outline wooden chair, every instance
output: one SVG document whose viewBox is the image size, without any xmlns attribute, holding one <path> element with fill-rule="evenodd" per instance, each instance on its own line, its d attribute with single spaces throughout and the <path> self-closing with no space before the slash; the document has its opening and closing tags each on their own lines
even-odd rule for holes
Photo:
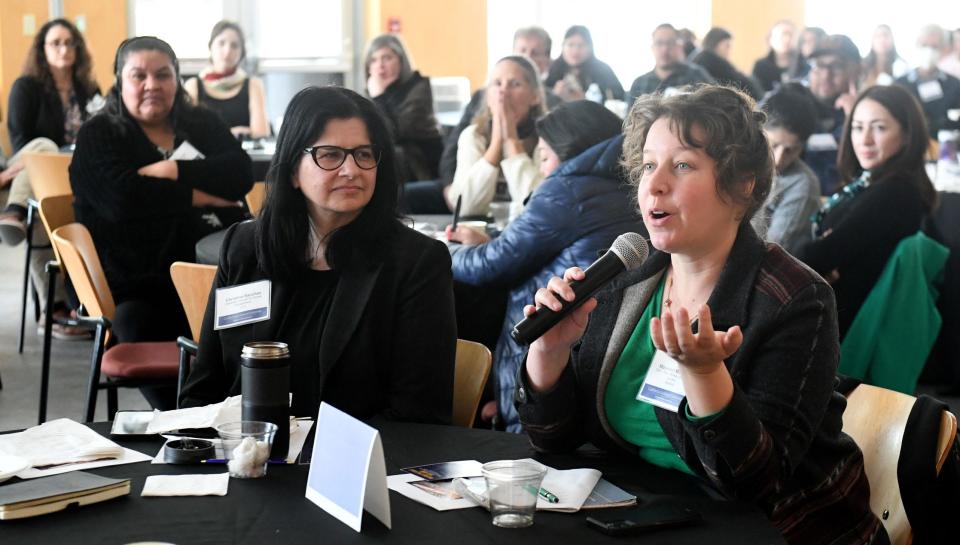
<svg viewBox="0 0 960 545">
<path fill-rule="evenodd" d="M 70 223 L 53 231 L 51 239 L 73 284 L 84 313 L 78 321 L 95 329 L 95 333 L 84 421 L 93 421 L 98 389 L 104 388 L 108 390 L 108 419 L 117 409 L 117 386 L 132 387 L 150 384 L 172 384 L 177 377 L 178 367 L 178 351 L 176 341 L 160 342 L 113 343 L 111 332 L 111 320 L 115 317 L 116 306 L 89 231 L 81 223 Z M 108 379 L 104 382 L 100 381 L 101 373 Z"/>
<path fill-rule="evenodd" d="M 180 392 L 188 374 L 190 357 L 195 356 L 209 295 L 216 275 L 217 267 L 212 265 L 207 265 L 183 262 L 176 262 L 171 265 L 171 276 L 188 320 L 191 329 L 192 341 L 181 336 L 177 341 L 179 352 L 177 390 L 178 404 Z"/>
<path fill-rule="evenodd" d="M 42 355 L 40 396 L 39 400 L 38 423 L 42 424 L 46 419 L 47 400 L 48 396 L 51 337 L 55 291 L 57 276 L 62 269 L 62 263 L 57 249 L 54 245 L 54 260 L 47 263 L 45 268 L 47 273 L 47 296 L 45 312 L 45 322 Z M 72 194 L 43 197 L 39 202 L 39 214 L 48 237 L 52 240 L 52 233 L 60 227 L 74 222 L 73 198 Z"/>
<path fill-rule="evenodd" d="M 72 154 L 41 152 L 23 153 L 22 160 L 29 179 L 35 198 L 28 200 L 26 226 L 25 263 L 22 287 L 21 321 L 18 342 L 18 353 L 22 353 L 24 343 L 28 293 L 30 293 L 30 263 L 32 251 L 47 246 L 35 246 L 33 239 L 33 228 L 36 222 L 36 217 L 39 203 L 43 198 L 62 195 L 72 195 L 72 189 L 70 185 L 68 168 L 72 158 Z M 35 297 L 35 317 L 39 317 L 39 302 Z"/>
<path fill-rule="evenodd" d="M 843 431 L 852 437 L 863 453 L 865 470 L 870 486 L 871 495 L 870 502 L 871 509 L 882 522 L 889 536 L 891 545 L 909 545 L 912 541 L 912 529 L 902 502 L 897 472 L 904 432 L 908 417 L 916 399 L 909 395 L 866 384 L 861 384 L 849 394 L 847 407 L 843 416 Z M 939 475 L 957 434 L 957 419 L 950 411 L 943 411 L 937 448 L 936 470 Z"/>
<path fill-rule="evenodd" d="M 247 205 L 250 213 L 253 216 L 257 216 L 263 205 L 266 195 L 266 184 L 262 181 L 254 183 L 250 191 L 246 194 L 245 199 Z"/>
<path fill-rule="evenodd" d="M 453 401 L 452 424 L 464 427 L 472 427 L 477 409 L 492 366 L 492 356 L 488 348 L 481 344 L 476 342 L 459 339 L 457 341 Z"/>
</svg>

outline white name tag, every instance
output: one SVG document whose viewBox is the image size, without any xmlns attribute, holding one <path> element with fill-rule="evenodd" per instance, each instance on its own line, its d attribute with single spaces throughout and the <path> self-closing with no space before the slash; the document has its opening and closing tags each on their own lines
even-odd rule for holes
<svg viewBox="0 0 960 545">
<path fill-rule="evenodd" d="M 271 286 L 271 281 L 263 280 L 246 284 L 216 289 L 215 295 L 215 312 L 214 329 L 219 330 L 269 320 L 270 316 Z"/>
<path fill-rule="evenodd" d="M 811 135 L 808 139 L 806 146 L 810 151 L 819 151 L 838 150 L 838 145 L 836 140 L 832 133 L 817 133 Z"/>
<path fill-rule="evenodd" d="M 934 80 L 932 81 L 924 82 L 918 84 L 918 93 L 922 102 L 930 102 L 944 97 L 942 88 L 938 80 Z"/>
<path fill-rule="evenodd" d="M 679 404 L 685 396 L 685 392 L 680 374 L 679 363 L 663 351 L 657 350 L 648 370 L 644 381 L 635 399 L 675 412 L 678 411 Z"/>
</svg>

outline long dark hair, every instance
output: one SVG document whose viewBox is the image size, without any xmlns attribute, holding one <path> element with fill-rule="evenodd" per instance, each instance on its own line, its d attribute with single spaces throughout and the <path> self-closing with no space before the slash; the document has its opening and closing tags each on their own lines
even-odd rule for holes
<svg viewBox="0 0 960 545">
<path fill-rule="evenodd" d="M 621 133 L 622 121 L 618 116 L 599 104 L 591 101 L 582 100 L 562 103 L 536 122 L 537 133 L 557 155 L 561 162 L 571 159 L 591 147 L 616 135 Z"/>
<path fill-rule="evenodd" d="M 58 18 L 49 21 L 42 26 L 35 36 L 25 61 L 23 74 L 35 78 L 40 81 L 45 92 L 53 96 L 59 96 L 50 67 L 46 59 L 45 48 L 46 37 L 50 30 L 56 26 L 62 26 L 69 31 L 74 45 L 75 59 L 71 71 L 73 88 L 81 108 L 81 114 L 85 116 L 85 109 L 86 101 L 96 93 L 97 84 L 92 75 L 92 61 L 83 36 L 69 20 Z"/>
<path fill-rule="evenodd" d="M 174 68 L 177 87 L 172 108 L 169 115 L 171 126 L 176 130 L 178 126 L 178 120 L 187 115 L 195 109 L 183 88 L 180 78 L 180 70 L 177 57 L 171 46 L 161 39 L 151 36 L 140 36 L 125 40 L 119 45 L 114 62 L 114 72 L 116 80 L 107 97 L 105 107 L 100 111 L 100 115 L 105 115 L 118 122 L 125 121 L 133 121 L 123 102 L 121 94 L 122 84 L 122 70 L 130 54 L 142 51 L 158 51 L 169 58 Z"/>
<path fill-rule="evenodd" d="M 925 156 L 929 141 L 927 123 L 919 102 L 909 91 L 898 85 L 884 86 L 875 85 L 863 90 L 857 98 L 845 122 L 841 146 L 839 151 L 837 164 L 841 179 L 846 185 L 859 176 L 863 169 L 853 149 L 851 134 L 853 115 L 860 103 L 867 99 L 873 100 L 883 106 L 900 125 L 903 144 L 903 148 L 881 165 L 871 171 L 871 180 L 875 183 L 880 182 L 889 177 L 901 177 L 905 182 L 915 185 L 928 212 L 933 209 L 937 201 L 937 194 L 925 168 Z"/>
<path fill-rule="evenodd" d="M 872 44 L 870 50 L 863 60 L 864 70 L 867 76 L 877 77 L 882 71 L 893 76 L 893 66 L 899 55 L 898 54 L 895 43 L 892 39 L 892 30 L 889 25 L 883 24 L 879 24 L 873 33 L 883 27 L 891 36 L 891 48 L 887 53 L 883 66 L 878 66 L 879 56 Z"/>
<path fill-rule="evenodd" d="M 589 81 L 594 79 L 593 72 L 596 59 L 592 37 L 587 27 L 580 25 L 575 25 L 568 28 L 564 35 L 564 42 L 568 39 L 574 36 L 580 36 L 590 48 L 590 56 L 578 67 L 579 71 L 577 79 L 585 91 L 588 87 Z M 557 58 L 553 60 L 549 68 L 545 83 L 546 87 L 551 87 L 558 81 L 562 79 L 572 67 L 568 64 L 564 58 L 561 49 L 561 53 Z"/>
<path fill-rule="evenodd" d="M 307 256 L 310 227 L 306 199 L 302 192 L 293 186 L 293 176 L 301 161 L 312 161 L 303 151 L 314 143 L 324 132 L 329 122 L 336 119 L 360 119 L 365 124 L 371 143 L 381 156 L 373 196 L 357 218 L 349 224 L 338 229 L 330 235 L 325 256 L 332 268 L 340 268 L 355 258 L 374 254 L 379 246 L 388 244 L 385 239 L 400 225 L 397 212 L 399 191 L 393 142 L 386 122 L 373 102 L 350 90 L 337 87 L 308 87 L 295 95 L 286 109 L 273 158 L 267 174 L 267 195 L 256 226 L 256 250 L 261 269 L 272 278 L 294 280 L 308 270 L 310 262 Z"/>
</svg>

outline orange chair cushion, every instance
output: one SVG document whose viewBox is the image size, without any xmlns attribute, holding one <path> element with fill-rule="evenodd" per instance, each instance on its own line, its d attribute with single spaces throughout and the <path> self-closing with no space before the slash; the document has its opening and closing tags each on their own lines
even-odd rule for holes
<svg viewBox="0 0 960 545">
<path fill-rule="evenodd" d="M 104 375 L 116 378 L 139 379 L 162 378 L 177 378 L 179 366 L 179 350 L 175 341 L 167 342 L 149 342 L 121 343 L 107 350 L 102 359 L 101 371 Z"/>
</svg>

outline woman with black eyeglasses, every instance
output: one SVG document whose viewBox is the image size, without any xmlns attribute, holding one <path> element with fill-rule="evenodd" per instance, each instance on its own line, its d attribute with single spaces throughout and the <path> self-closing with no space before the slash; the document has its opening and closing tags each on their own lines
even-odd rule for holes
<svg viewBox="0 0 960 545">
<path fill-rule="evenodd" d="M 252 162 L 227 127 L 213 112 L 192 106 L 180 83 L 177 56 L 166 42 L 153 37 L 138 37 L 125 41 L 118 49 L 115 64 L 117 79 L 103 109 L 80 128 L 70 170 L 76 217 L 91 233 L 117 308 L 112 329 L 120 342 L 167 341 L 190 332 L 168 269 L 174 261 L 194 261 L 194 246 L 201 237 L 243 219 L 239 202 L 252 186 Z M 156 406 L 173 408 L 176 393 L 172 390 L 149 400 Z"/>
<path fill-rule="evenodd" d="M 288 105 L 267 179 L 267 197 L 258 219 L 233 226 L 226 234 L 221 250 L 219 269 L 205 315 L 198 354 L 180 399 L 182 407 L 215 403 L 240 392 L 240 357 L 244 342 L 277 340 L 288 344 L 290 351 L 291 415 L 315 416 L 322 400 L 360 419 L 380 415 L 399 420 L 449 424 L 451 415 L 456 331 L 453 303 L 451 261 L 445 245 L 402 225 L 397 214 L 398 185 L 393 144 L 386 122 L 372 102 L 347 89 L 311 87 L 299 92 Z M 268 311 L 263 318 L 233 327 L 217 327 L 230 312 L 216 297 L 223 299 L 239 286 L 258 286 Z"/>
</svg>

